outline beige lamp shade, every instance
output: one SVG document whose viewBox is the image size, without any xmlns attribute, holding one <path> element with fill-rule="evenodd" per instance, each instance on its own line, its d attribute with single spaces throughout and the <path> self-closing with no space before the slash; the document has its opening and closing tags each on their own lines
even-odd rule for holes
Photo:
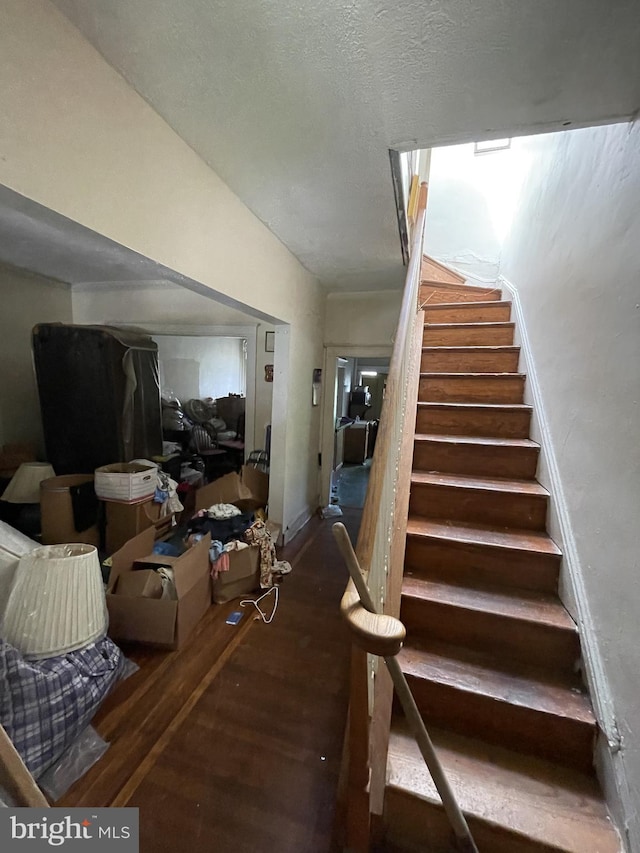
<svg viewBox="0 0 640 853">
<path fill-rule="evenodd" d="M 40 502 L 40 483 L 44 480 L 55 476 L 55 472 L 49 463 L 33 462 L 27 462 L 21 464 L 2 495 L 2 500 L 12 503 L 25 504 L 29 503 L 34 504 Z"/>
<path fill-rule="evenodd" d="M 85 544 L 69 544 L 38 547 L 21 558 L 7 604 L 2 627 L 2 636 L 21 652 L 25 658 L 37 659 L 53 657 L 81 648 L 106 635 L 108 620 L 102 576 L 96 547 Z"/>
</svg>

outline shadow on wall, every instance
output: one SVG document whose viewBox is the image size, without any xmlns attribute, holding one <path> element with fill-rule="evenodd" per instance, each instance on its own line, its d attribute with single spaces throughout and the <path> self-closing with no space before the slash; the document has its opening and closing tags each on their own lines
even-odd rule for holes
<svg viewBox="0 0 640 853">
<path fill-rule="evenodd" d="M 468 182 L 454 179 L 439 180 L 436 172 L 430 187 L 425 238 L 425 252 L 469 274 L 491 279 L 497 278 L 501 254 L 501 242 L 493 226 L 489 208 L 485 196 Z"/>
</svg>

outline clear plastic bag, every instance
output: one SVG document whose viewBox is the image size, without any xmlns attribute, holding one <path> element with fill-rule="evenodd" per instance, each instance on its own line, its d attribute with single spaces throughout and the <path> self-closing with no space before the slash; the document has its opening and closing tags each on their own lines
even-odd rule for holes
<svg viewBox="0 0 640 853">
<path fill-rule="evenodd" d="M 105 753 L 109 747 L 109 743 L 104 740 L 93 727 L 89 724 L 71 744 L 56 763 L 47 769 L 38 779 L 38 785 L 53 804 L 62 797 L 78 779 L 85 775 L 88 771 Z M 129 677 L 138 670 L 139 666 L 128 658 L 123 658 L 120 676 L 117 684 Z"/>
<path fill-rule="evenodd" d="M 337 505 L 331 505 L 331 504 L 321 509 L 320 513 L 322 518 L 324 519 L 328 518 L 339 517 L 343 515 L 341 508 Z"/>
<path fill-rule="evenodd" d="M 54 803 L 62 797 L 76 781 L 84 775 L 107 751 L 109 744 L 103 740 L 95 729 L 89 724 L 66 750 L 58 761 L 38 778 L 38 784 L 48 798 Z"/>
</svg>

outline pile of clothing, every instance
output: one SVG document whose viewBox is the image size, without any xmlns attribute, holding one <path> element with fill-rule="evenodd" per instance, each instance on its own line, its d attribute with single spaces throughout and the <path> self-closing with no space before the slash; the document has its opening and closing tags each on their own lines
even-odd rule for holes
<svg viewBox="0 0 640 853">
<path fill-rule="evenodd" d="M 187 545 L 193 545 L 209 532 L 212 538 L 210 557 L 212 568 L 212 576 L 215 580 L 223 573 L 229 570 L 229 552 L 250 547 L 259 548 L 260 588 L 269 589 L 280 580 L 281 576 L 290 572 L 292 568 L 288 562 L 277 560 L 275 547 L 268 529 L 262 517 L 252 512 L 243 512 L 233 504 L 219 503 L 198 512 L 189 523 L 187 533 Z"/>
</svg>

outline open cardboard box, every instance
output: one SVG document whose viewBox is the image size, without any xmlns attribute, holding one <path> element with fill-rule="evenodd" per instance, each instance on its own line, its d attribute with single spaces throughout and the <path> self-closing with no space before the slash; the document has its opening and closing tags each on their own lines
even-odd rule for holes
<svg viewBox="0 0 640 853">
<path fill-rule="evenodd" d="M 235 472 L 228 474 L 197 490 L 195 498 L 195 508 L 196 512 L 217 503 L 228 503 L 237 506 L 241 511 L 246 512 L 266 507 L 268 502 L 269 488 L 269 475 L 255 468 L 246 465 L 242 467 L 240 476 Z"/>
<path fill-rule="evenodd" d="M 260 583 L 259 562 L 259 547 L 250 547 L 242 550 L 229 552 L 229 571 L 221 573 L 213 582 L 212 591 L 212 596 L 214 603 L 221 604 L 250 593 L 257 589 Z"/>
<path fill-rule="evenodd" d="M 105 502 L 106 514 L 106 551 L 112 554 L 119 549 L 131 539 L 150 527 L 153 531 L 155 538 L 159 538 L 171 530 L 173 522 L 173 513 L 163 514 L 163 505 L 150 498 L 136 503 L 130 503 L 114 501 Z"/>
<path fill-rule="evenodd" d="M 171 649 L 180 649 L 195 626 L 209 608 L 211 601 L 211 583 L 209 557 L 210 535 L 205 536 L 201 541 L 178 558 L 162 557 L 161 562 L 153 559 L 154 529 L 149 528 L 130 540 L 113 555 L 106 595 L 109 618 L 109 636 L 116 641 L 134 641 Z M 151 564 L 170 565 L 174 571 L 178 600 L 157 599 L 117 594 L 118 579 L 125 574 L 134 572 L 138 566 L 144 571 Z"/>
</svg>

